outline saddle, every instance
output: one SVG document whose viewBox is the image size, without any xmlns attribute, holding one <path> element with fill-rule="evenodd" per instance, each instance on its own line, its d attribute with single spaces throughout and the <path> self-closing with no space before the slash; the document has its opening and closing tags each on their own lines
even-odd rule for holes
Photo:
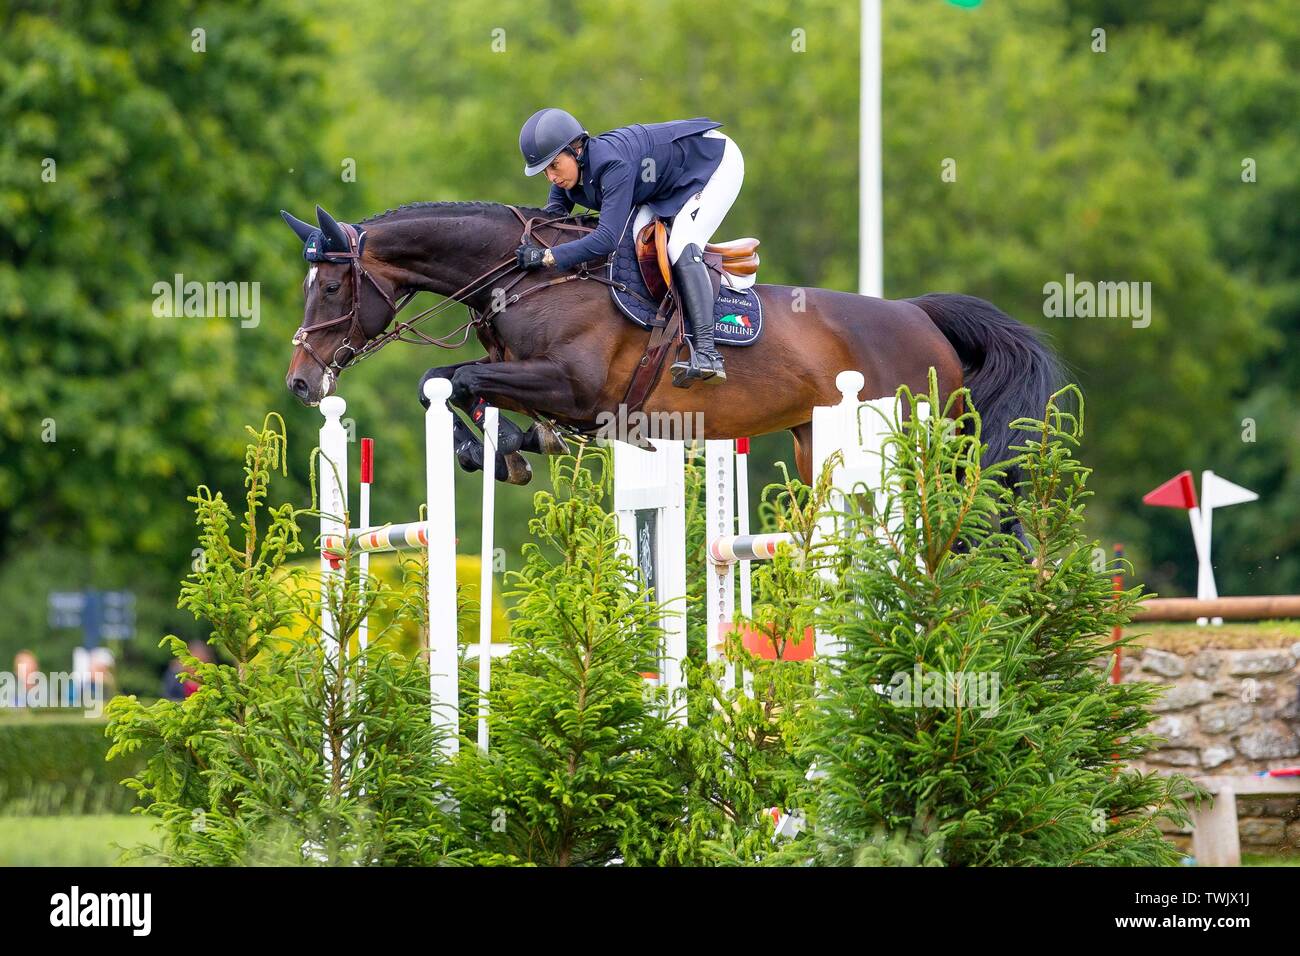
<svg viewBox="0 0 1300 956">
<path fill-rule="evenodd" d="M 724 284 L 736 288 L 747 288 L 754 283 L 760 260 L 756 250 L 760 243 L 757 238 L 748 237 L 721 243 L 708 243 L 704 250 L 704 260 L 714 278 L 715 296 L 719 286 Z M 637 262 L 643 279 L 656 305 L 661 303 L 672 285 L 671 266 L 667 249 L 669 232 L 665 223 L 659 217 L 655 217 L 637 233 L 635 241 Z"/>
<path fill-rule="evenodd" d="M 639 271 L 654 305 L 658 308 L 644 355 L 634 371 L 622 401 L 630 413 L 640 410 L 658 381 L 668 356 L 681 348 L 694 348 L 685 335 L 683 309 L 668 296 L 673 284 L 668 249 L 669 230 L 657 215 L 638 231 L 634 238 L 634 247 Z M 715 300 L 719 299 L 725 288 L 735 290 L 730 296 L 750 297 L 747 289 L 755 283 L 759 260 L 757 238 L 744 238 L 721 243 L 707 243 L 703 253 L 704 262 L 709 271 Z"/>
</svg>

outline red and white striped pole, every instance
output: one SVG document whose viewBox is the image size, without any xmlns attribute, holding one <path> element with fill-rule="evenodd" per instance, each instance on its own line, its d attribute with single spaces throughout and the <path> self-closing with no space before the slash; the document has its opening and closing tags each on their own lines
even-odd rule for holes
<svg viewBox="0 0 1300 956">
<path fill-rule="evenodd" d="M 359 525 L 363 530 L 371 526 L 370 508 L 371 485 L 373 481 L 373 464 L 374 442 L 372 438 L 363 438 L 361 442 L 361 460 L 359 510 Z M 358 595 L 363 604 L 370 563 L 370 552 L 362 551 L 359 556 L 360 579 L 358 585 Z M 359 650 L 365 651 L 368 645 L 368 615 L 362 617 L 358 627 Z"/>
</svg>

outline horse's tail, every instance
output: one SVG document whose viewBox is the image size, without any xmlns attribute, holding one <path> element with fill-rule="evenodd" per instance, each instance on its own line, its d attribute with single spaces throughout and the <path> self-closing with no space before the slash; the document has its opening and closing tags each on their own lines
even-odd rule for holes
<svg viewBox="0 0 1300 956">
<path fill-rule="evenodd" d="M 1036 330 L 1017 321 L 987 301 L 969 295 L 934 293 L 908 300 L 921 307 L 953 346 L 963 364 L 965 382 L 982 423 L 982 439 L 988 446 L 983 459 L 986 466 L 1009 458 L 1009 446 L 1027 436 L 1009 429 L 1010 422 L 1023 417 L 1042 419 L 1048 397 L 1062 385 L 1061 363 Z M 1011 474 L 1013 483 L 1019 477 Z"/>
</svg>

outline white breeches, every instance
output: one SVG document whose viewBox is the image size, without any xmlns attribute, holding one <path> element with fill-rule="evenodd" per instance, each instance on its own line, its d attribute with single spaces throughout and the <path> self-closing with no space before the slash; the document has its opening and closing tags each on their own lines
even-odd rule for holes
<svg viewBox="0 0 1300 956">
<path fill-rule="evenodd" d="M 674 219 L 668 245 L 669 262 L 675 263 L 685 247 L 693 243 L 702 249 L 711 239 L 739 194 L 744 176 L 744 161 L 740 150 L 730 138 L 716 129 L 707 131 L 702 136 L 724 139 L 725 145 L 719 166 L 701 190 L 690 197 Z"/>
</svg>

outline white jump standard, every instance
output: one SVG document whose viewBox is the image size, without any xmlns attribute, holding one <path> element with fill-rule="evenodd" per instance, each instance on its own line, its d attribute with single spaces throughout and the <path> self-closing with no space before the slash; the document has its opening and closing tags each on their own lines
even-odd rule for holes
<svg viewBox="0 0 1300 956">
<path fill-rule="evenodd" d="M 348 434 L 340 421 L 347 405 L 340 396 L 328 396 L 319 405 L 325 420 L 320 431 L 321 467 L 320 472 L 322 625 L 329 654 L 337 660 L 339 634 L 333 610 L 337 606 L 344 577 L 345 542 L 362 554 L 418 547 L 427 551 L 427 608 L 431 719 L 446 731 L 440 747 L 449 757 L 459 750 L 458 691 L 458 642 L 457 638 L 453 426 L 453 416 L 446 403 L 452 389 L 449 380 L 432 378 L 424 385 L 429 407 L 425 414 L 426 462 L 426 520 L 352 530 L 348 529 Z M 490 580 L 482 597 L 483 617 L 490 622 L 491 593 Z M 490 466 L 484 472 L 487 483 L 495 480 Z M 368 467 L 364 478 L 372 477 Z M 491 653 L 482 657 L 490 662 Z"/>
<path fill-rule="evenodd" d="M 322 625 L 328 655 L 337 660 L 339 636 L 335 613 L 345 575 L 344 560 L 354 551 L 362 562 L 371 553 L 417 548 L 426 550 L 428 571 L 427 610 L 432 721 L 446 731 L 441 747 L 450 756 L 459 749 L 459 651 L 457 630 L 453 414 L 446 404 L 452 387 L 446 379 L 431 379 L 424 385 L 429 404 L 426 414 L 426 520 L 353 529 L 348 528 L 348 434 L 341 421 L 347 406 L 342 398 L 330 395 L 321 401 L 321 575 Z M 684 444 L 660 439 L 652 452 L 619 442 L 614 443 L 614 508 L 626 548 L 667 610 L 657 679 L 668 689 L 674 719 L 685 722 L 683 663 L 686 657 L 686 557 Z M 735 629 L 735 569 L 741 569 L 742 614 L 750 614 L 747 572 L 750 561 L 772 559 L 782 544 L 803 547 L 796 534 L 749 534 L 747 482 L 743 473 L 748 443 L 709 439 L 706 448 L 707 655 L 710 663 L 721 657 L 726 636 Z M 845 497 L 864 490 L 874 495 L 877 509 L 887 500 L 881 484 L 884 441 L 899 410 L 893 397 L 863 403 L 856 397 L 863 387 L 863 375 L 850 370 L 836 377 L 842 400 L 834 406 L 814 408 L 813 465 L 817 475 L 836 452 L 844 456 L 831 477 L 836 491 L 831 511 L 844 511 Z M 490 681 L 491 639 L 493 514 L 498 414 L 494 407 L 485 415 L 484 521 L 480 603 L 478 744 L 487 748 L 486 696 Z M 367 516 L 373 472 L 373 445 L 363 444 L 361 511 Z M 833 513 L 818 523 L 817 538 L 831 534 L 836 519 Z M 834 656 L 835 650 L 819 632 L 815 639 L 817 654 Z M 809 656 L 811 643 L 794 647 L 792 656 Z M 359 640 L 366 641 L 366 623 L 361 622 Z M 734 686 L 734 668 L 723 680 Z"/>
<path fill-rule="evenodd" d="M 619 441 L 613 443 L 614 490 L 613 504 L 625 551 L 643 574 L 657 601 L 668 605 L 662 624 L 666 636 L 660 655 L 658 682 L 669 690 L 669 713 L 676 722 L 686 723 L 684 662 L 687 652 L 686 627 L 686 552 L 684 442 L 656 439 L 654 452 Z"/>
</svg>

